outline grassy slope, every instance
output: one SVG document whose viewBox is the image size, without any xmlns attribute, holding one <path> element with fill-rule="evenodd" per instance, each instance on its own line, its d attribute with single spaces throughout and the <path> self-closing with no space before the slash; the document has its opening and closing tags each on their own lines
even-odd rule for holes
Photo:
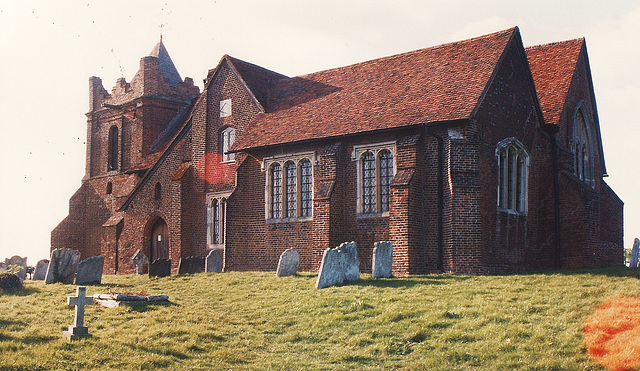
<svg viewBox="0 0 640 371">
<path fill-rule="evenodd" d="M 152 369 L 162 367 L 173 369 L 367 369 L 371 368 L 442 369 L 600 369 L 585 353 L 582 331 L 584 320 L 607 297 L 617 295 L 640 297 L 640 272 L 617 268 L 604 270 L 498 276 L 433 275 L 373 281 L 367 278 L 346 286 L 314 290 L 315 275 L 308 274 L 278 279 L 272 273 L 231 273 L 186 275 L 151 280 L 144 276 L 105 276 L 103 285 L 88 286 L 88 294 L 108 291 L 168 294 L 173 305 L 167 307 L 111 308 L 87 307 L 85 322 L 94 338 L 69 343 L 61 338 L 62 332 L 73 321 L 73 308 L 66 305 L 66 295 L 75 295 L 75 286 L 26 281 L 24 290 L 14 293 L 0 293 L 0 369 Z"/>
</svg>

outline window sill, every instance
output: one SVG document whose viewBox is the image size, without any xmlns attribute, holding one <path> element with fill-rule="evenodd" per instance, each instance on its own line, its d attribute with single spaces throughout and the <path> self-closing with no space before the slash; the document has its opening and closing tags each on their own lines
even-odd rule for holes
<svg viewBox="0 0 640 371">
<path fill-rule="evenodd" d="M 266 219 L 265 221 L 267 224 L 280 223 L 305 222 L 314 220 L 312 216 L 308 216 L 310 217 L 306 217 L 286 218 L 282 218 Z"/>
<path fill-rule="evenodd" d="M 518 211 L 511 209 L 498 208 L 498 211 L 502 213 L 519 216 L 526 216 L 526 212 Z"/>
<path fill-rule="evenodd" d="M 378 213 L 358 213 L 357 215 L 357 219 L 367 219 L 380 218 L 384 218 L 389 217 L 389 213 L 387 210 L 386 212 Z"/>
<path fill-rule="evenodd" d="M 208 244 L 207 247 L 209 250 L 224 249 L 225 245 L 226 244 L 222 243 L 220 244 Z"/>
</svg>

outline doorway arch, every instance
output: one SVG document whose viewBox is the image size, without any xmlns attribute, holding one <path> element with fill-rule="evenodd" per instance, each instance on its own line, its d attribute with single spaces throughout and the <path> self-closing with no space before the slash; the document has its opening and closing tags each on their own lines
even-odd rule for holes
<svg viewBox="0 0 640 371">
<path fill-rule="evenodd" d="M 158 218 L 154 223 L 151 229 L 150 240 L 150 256 L 152 262 L 158 259 L 169 259 L 169 243 L 168 228 L 166 222 L 162 218 Z"/>
</svg>

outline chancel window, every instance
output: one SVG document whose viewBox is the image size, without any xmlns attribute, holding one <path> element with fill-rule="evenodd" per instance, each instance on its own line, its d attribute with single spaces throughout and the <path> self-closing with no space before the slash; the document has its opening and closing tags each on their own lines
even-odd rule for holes
<svg viewBox="0 0 640 371">
<path fill-rule="evenodd" d="M 498 208 L 505 210 L 509 210 L 521 213 L 526 213 L 527 209 L 527 201 L 529 154 L 521 143 L 514 138 L 509 138 L 499 142 L 496 152 L 498 163 L 499 174 L 498 179 Z"/>
<path fill-rule="evenodd" d="M 221 132 L 221 144 L 222 162 L 230 162 L 235 160 L 235 153 L 229 153 L 228 151 L 231 147 L 235 141 L 235 129 L 231 128 L 227 128 Z"/>
<path fill-rule="evenodd" d="M 570 140 L 570 147 L 573 154 L 574 164 L 574 174 L 579 180 L 592 187 L 594 186 L 594 177 L 592 149 L 589 137 L 589 133 L 586 118 L 582 107 L 577 109 L 573 119 L 572 132 L 572 136 Z"/>
<path fill-rule="evenodd" d="M 267 169 L 266 210 L 265 209 L 266 218 L 272 220 L 287 220 L 311 217 L 313 206 L 313 167 L 310 158 L 314 157 L 311 152 L 302 154 L 291 155 L 268 158 L 264 160 Z"/>
<path fill-rule="evenodd" d="M 354 148 L 354 152 L 352 158 L 357 160 L 357 177 L 358 189 L 357 210 L 359 214 L 364 215 L 370 214 L 383 215 L 389 212 L 390 208 L 391 195 L 390 188 L 392 180 L 395 174 L 395 143 L 385 143 L 368 146 L 361 146 Z"/>
</svg>

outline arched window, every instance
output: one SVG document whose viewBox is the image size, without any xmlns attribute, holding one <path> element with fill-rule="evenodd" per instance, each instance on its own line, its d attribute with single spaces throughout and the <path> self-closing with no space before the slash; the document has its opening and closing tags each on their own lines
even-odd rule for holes
<svg viewBox="0 0 640 371">
<path fill-rule="evenodd" d="M 118 170 L 118 153 L 119 155 L 118 146 L 119 139 L 118 136 L 118 130 L 117 126 L 112 126 L 109 131 L 108 142 L 108 154 L 107 171 Z"/>
<path fill-rule="evenodd" d="M 499 175 L 498 176 L 498 192 L 497 203 L 499 208 L 505 210 L 510 210 L 522 213 L 526 213 L 528 196 L 527 192 L 528 178 L 529 154 L 521 143 L 514 138 L 509 138 L 499 142 L 496 151 L 496 155 L 498 162 Z"/>
<path fill-rule="evenodd" d="M 207 206 L 207 245 L 220 245 L 225 243 L 225 233 L 226 211 L 226 200 L 225 196 L 219 195 L 218 196 L 208 197 Z M 214 248 L 214 246 L 210 246 L 210 248 Z"/>
<path fill-rule="evenodd" d="M 297 182 L 296 165 L 293 161 L 290 161 L 285 164 L 286 180 L 285 196 L 286 208 L 286 218 L 293 218 L 297 216 L 297 207 L 296 203 L 297 199 L 296 184 Z"/>
<path fill-rule="evenodd" d="M 380 212 L 389 212 L 390 196 L 390 186 L 393 176 L 393 156 L 389 150 L 381 150 L 378 155 L 380 167 L 379 175 L 380 183 Z"/>
<path fill-rule="evenodd" d="M 226 162 L 235 161 L 235 153 L 228 153 L 229 147 L 230 149 L 235 141 L 235 129 L 229 127 L 222 131 L 221 136 L 222 162 Z"/>
<path fill-rule="evenodd" d="M 375 165 L 376 160 L 374 154 L 368 151 L 362 155 L 361 160 L 362 178 L 363 212 L 366 213 L 376 213 L 376 191 L 377 187 Z"/>
<path fill-rule="evenodd" d="M 572 135 L 570 139 L 570 147 L 572 150 L 574 158 L 574 174 L 578 179 L 592 187 L 594 186 L 594 175 L 592 149 L 590 141 L 589 130 L 585 114 L 582 107 L 579 107 L 574 114 L 572 129 Z"/>
<path fill-rule="evenodd" d="M 270 169 L 270 180 L 271 186 L 270 193 L 271 199 L 270 218 L 275 219 L 282 218 L 282 166 L 278 163 L 274 163 Z"/>
<path fill-rule="evenodd" d="M 212 236 L 212 244 L 220 244 L 220 206 L 218 200 L 214 199 L 212 203 L 212 232 L 211 230 Z"/>
<path fill-rule="evenodd" d="M 300 193 L 301 211 L 301 217 L 307 217 L 311 216 L 312 210 L 312 193 L 313 189 L 312 178 L 312 167 L 311 163 L 308 159 L 304 159 L 299 162 L 300 169 L 301 189 Z"/>
<path fill-rule="evenodd" d="M 106 194 L 112 194 L 112 182 L 108 182 L 106 186 Z"/>
<path fill-rule="evenodd" d="M 265 215 L 266 219 L 284 219 L 281 221 L 288 221 L 292 219 L 311 217 L 313 208 L 313 169 L 312 162 L 308 159 L 313 155 L 308 153 L 274 157 L 265 159 L 265 167 L 268 168 L 267 174 L 265 194 Z"/>
<path fill-rule="evenodd" d="M 162 196 L 162 189 L 160 182 L 158 182 L 155 184 L 154 193 L 154 199 L 156 200 L 160 200 Z"/>
</svg>

